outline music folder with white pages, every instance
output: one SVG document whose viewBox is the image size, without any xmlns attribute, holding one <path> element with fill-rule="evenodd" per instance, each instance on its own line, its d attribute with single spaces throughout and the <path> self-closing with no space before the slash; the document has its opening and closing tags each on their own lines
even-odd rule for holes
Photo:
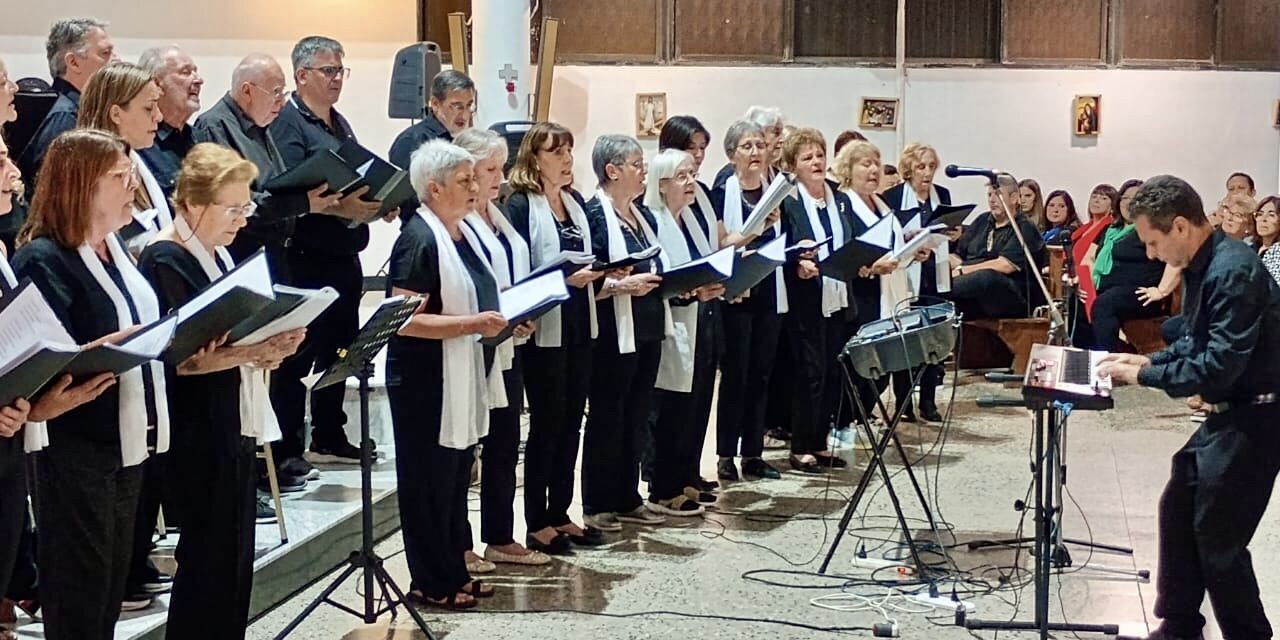
<svg viewBox="0 0 1280 640">
<path fill-rule="evenodd" d="M 7 406 L 20 397 L 32 399 L 54 379 L 68 372 L 78 381 L 102 373 L 120 374 L 158 357 L 171 340 L 176 326 L 176 317 L 168 316 L 138 330 L 123 344 L 104 344 L 82 349 L 67 332 L 35 285 L 26 279 L 18 288 L 0 300 L 0 406 Z"/>
<path fill-rule="evenodd" d="M 776 238 L 764 244 L 754 251 L 740 250 L 735 254 L 735 262 L 732 275 L 724 281 L 725 291 L 722 297 L 727 300 L 735 300 L 774 273 L 776 268 L 785 264 L 786 234 L 782 233 Z"/>
<path fill-rule="evenodd" d="M 726 247 L 704 257 L 675 266 L 661 274 L 662 280 L 657 287 L 657 294 L 667 300 L 703 286 L 721 282 L 731 277 L 734 272 L 734 247 Z"/>
<path fill-rule="evenodd" d="M 499 293 L 499 311 L 509 323 L 497 336 L 482 339 L 481 343 L 490 346 L 500 344 L 512 335 L 519 324 L 536 319 L 570 298 L 563 274 L 557 270 L 524 280 L 504 290 Z"/>
<path fill-rule="evenodd" d="M 193 355 L 201 348 L 224 335 L 271 304 L 276 298 L 264 251 L 260 250 L 252 256 L 210 284 L 173 312 L 177 319 L 177 328 L 171 344 L 161 355 L 161 360 L 175 366 Z"/>
<path fill-rule="evenodd" d="M 278 334 L 307 327 L 337 300 L 338 292 L 330 286 L 319 289 L 305 289 L 276 284 L 273 288 L 275 300 L 256 314 L 237 325 L 228 332 L 228 343 L 237 346 L 247 346 L 260 343 Z"/>
<path fill-rule="evenodd" d="M 747 235 L 758 235 L 764 231 L 764 223 L 769 213 L 780 207 L 784 200 L 796 191 L 796 179 L 794 175 L 785 171 L 779 171 L 766 189 L 748 217 L 744 222 L 742 232 Z"/>
</svg>

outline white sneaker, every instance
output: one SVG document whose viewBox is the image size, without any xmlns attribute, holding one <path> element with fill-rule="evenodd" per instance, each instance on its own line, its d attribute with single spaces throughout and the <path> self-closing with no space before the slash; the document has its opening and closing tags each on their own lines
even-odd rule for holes
<svg viewBox="0 0 1280 640">
<path fill-rule="evenodd" d="M 593 527 L 605 532 L 617 532 L 622 531 L 622 525 L 619 518 L 616 514 L 607 512 L 589 515 L 584 515 L 584 523 L 589 527 Z"/>
<path fill-rule="evenodd" d="M 666 517 L 646 509 L 643 505 L 631 511 L 623 513 L 616 514 L 617 521 L 622 522 L 645 525 L 659 525 L 665 523 Z"/>
</svg>

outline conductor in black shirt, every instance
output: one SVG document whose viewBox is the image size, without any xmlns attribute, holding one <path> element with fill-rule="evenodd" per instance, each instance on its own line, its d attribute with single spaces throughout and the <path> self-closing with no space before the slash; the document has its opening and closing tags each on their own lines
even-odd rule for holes
<svg viewBox="0 0 1280 640">
<path fill-rule="evenodd" d="M 361 187 L 324 212 L 312 212 L 298 219 L 292 237 L 286 241 L 285 261 L 292 285 L 310 288 L 330 286 L 338 291 L 340 298 L 315 321 L 297 355 L 285 361 L 274 376 L 271 391 L 272 403 L 280 421 L 283 438 L 278 449 L 282 467 L 303 453 L 306 389 L 300 379 L 313 371 L 328 368 L 336 359 L 338 350 L 346 347 L 358 332 L 358 306 L 364 282 L 358 254 L 368 245 L 369 227 L 359 222 L 375 215 L 381 203 L 361 199 L 368 187 Z M 339 42 L 323 36 L 309 36 L 297 42 L 291 54 L 297 88 L 269 128 L 286 167 L 295 167 L 313 154 L 337 148 L 344 142 L 356 138 L 347 120 L 335 108 L 350 70 L 343 66 L 344 50 Z M 343 430 L 347 418 L 342 408 L 345 387 L 336 385 L 311 394 L 312 442 L 306 456 L 309 463 L 335 462 L 357 464 L 360 450 L 348 441 Z"/>
<path fill-rule="evenodd" d="M 1252 250 L 1211 227 L 1198 194 L 1183 179 L 1161 175 L 1146 181 L 1129 206 L 1147 254 L 1183 271 L 1185 290 L 1181 336 L 1164 350 L 1151 355 L 1113 354 L 1100 367 L 1114 382 L 1158 388 L 1209 412 L 1206 420 L 1172 459 L 1171 478 L 1160 500 L 1156 614 L 1163 622 L 1149 640 L 1200 639 L 1205 620 L 1198 611 L 1207 591 L 1224 638 L 1272 638 L 1247 547 L 1268 504 L 1280 465 L 1280 435 L 1274 420 L 1280 377 L 1280 289 Z"/>
</svg>

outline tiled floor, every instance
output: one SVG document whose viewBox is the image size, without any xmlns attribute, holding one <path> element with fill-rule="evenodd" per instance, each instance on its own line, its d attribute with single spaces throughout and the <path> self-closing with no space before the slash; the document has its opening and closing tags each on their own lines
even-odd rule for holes
<svg viewBox="0 0 1280 640">
<path fill-rule="evenodd" d="M 499 592 L 474 612 L 457 614 L 425 613 L 435 634 L 453 639 L 688 638 L 817 638 L 832 634 L 765 621 L 784 621 L 820 627 L 865 627 L 888 618 L 896 620 L 902 637 L 929 639 L 968 638 L 969 631 L 949 625 L 953 615 L 891 598 L 877 611 L 850 611 L 852 599 L 833 603 L 830 597 L 843 592 L 882 600 L 889 590 L 850 585 L 846 579 L 814 577 L 865 459 L 860 456 L 852 471 L 811 478 L 788 471 L 779 481 L 733 483 L 705 516 L 659 527 L 629 527 L 609 545 L 535 569 L 501 569 L 487 578 Z M 1133 557 L 1069 548 L 1075 562 L 1071 572 L 1053 578 L 1052 619 L 1119 624 L 1123 633 L 1142 636 L 1150 623 L 1155 586 L 1094 568 L 1155 570 L 1156 503 L 1167 474 L 1169 457 L 1195 429 L 1183 405 L 1149 389 L 1119 390 L 1115 411 L 1072 415 L 1068 441 L 1069 495 L 1064 530 L 1068 537 L 1131 546 Z M 910 454 L 929 453 L 915 468 L 938 516 L 960 541 L 1008 535 L 1017 530 L 1021 516 L 1012 506 L 1026 495 L 1032 421 L 1023 409 L 977 409 L 972 398 L 999 390 L 997 386 L 966 377 L 957 388 L 951 429 L 905 424 L 901 434 Z M 861 545 L 873 556 L 893 551 L 879 539 L 897 540 L 887 496 L 875 481 L 835 559 L 834 572 L 865 578 L 868 572 L 851 567 L 851 558 Z M 355 640 L 423 638 L 403 613 L 393 624 L 387 615 L 372 626 L 325 606 L 289 637 Z M 1280 609 L 1280 508 L 1271 508 L 1253 542 L 1253 555 L 1264 598 L 1275 616 Z M 954 552 L 953 561 L 972 576 L 993 584 L 1002 573 L 1025 582 L 1029 559 L 1025 551 Z M 972 597 L 978 618 L 1027 619 L 1032 615 L 1031 587 Z M 272 638 L 318 591 L 319 585 L 258 620 L 248 632 L 252 639 Z M 397 534 L 379 546 L 400 585 L 409 582 Z M 924 516 L 903 474 L 894 479 L 910 517 Z M 339 600 L 357 603 L 354 581 L 339 592 Z M 704 458 L 704 474 L 712 475 L 715 462 L 708 449 Z M 473 490 L 472 523 L 478 532 L 478 501 Z M 812 600 L 825 596 L 827 605 L 846 609 L 819 608 Z M 713 615 L 749 619 L 745 621 L 693 617 Z M 769 455 L 785 465 L 782 450 Z M 1207 638 L 1219 638 L 1211 623 Z"/>
</svg>

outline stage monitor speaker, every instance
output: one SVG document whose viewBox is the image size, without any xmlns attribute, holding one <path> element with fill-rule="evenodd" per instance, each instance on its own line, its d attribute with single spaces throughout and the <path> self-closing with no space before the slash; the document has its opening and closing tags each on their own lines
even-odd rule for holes
<svg viewBox="0 0 1280 640">
<path fill-rule="evenodd" d="M 440 47 L 434 42 L 420 42 L 397 51 L 391 77 L 388 110 L 389 117 L 395 119 L 421 119 L 424 115 L 432 79 L 441 71 Z"/>
<path fill-rule="evenodd" d="M 530 130 L 535 123 L 531 121 L 506 121 L 492 124 L 489 129 L 499 134 L 506 142 L 508 149 L 507 161 L 504 165 L 504 173 L 508 173 L 514 164 L 518 151 L 526 133 Z"/>
</svg>

